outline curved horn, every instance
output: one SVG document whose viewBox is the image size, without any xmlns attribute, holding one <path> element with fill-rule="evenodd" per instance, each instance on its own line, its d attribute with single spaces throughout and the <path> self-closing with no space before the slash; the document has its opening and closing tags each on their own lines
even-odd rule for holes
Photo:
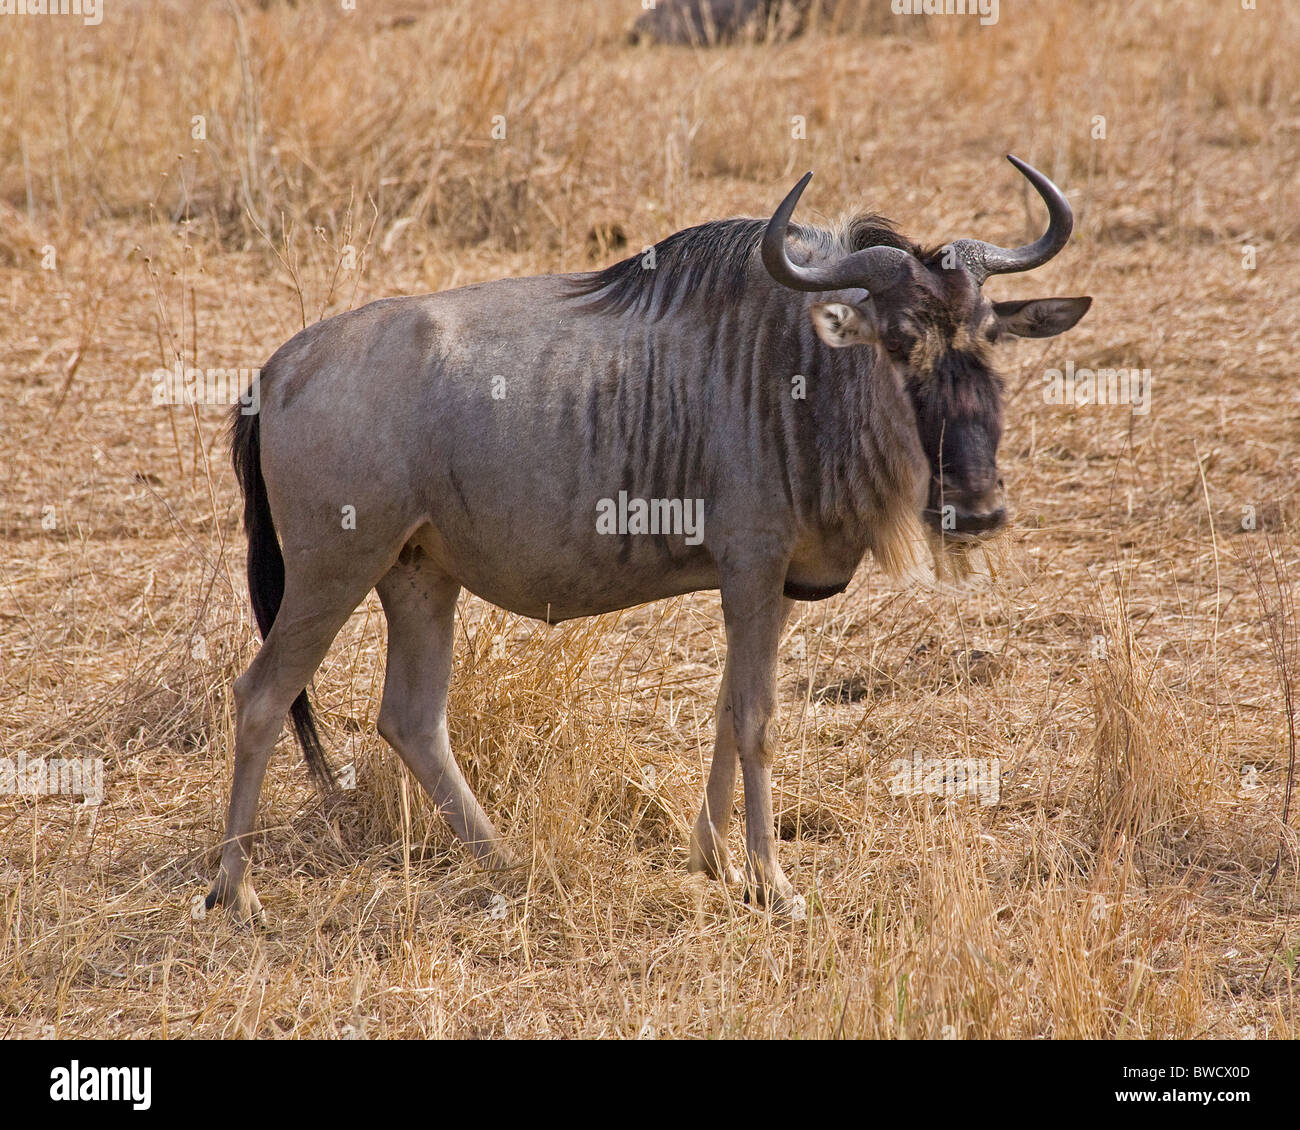
<svg viewBox="0 0 1300 1130">
<path fill-rule="evenodd" d="M 762 261 L 770 275 L 780 284 L 794 290 L 814 292 L 859 288 L 872 292 L 880 292 L 897 283 L 907 272 L 909 253 L 899 248 L 884 246 L 871 247 L 846 256 L 831 264 L 804 266 L 792 262 L 787 251 L 787 238 L 790 219 L 801 196 L 813 174 L 808 172 L 782 202 L 768 223 L 761 246 Z"/>
<path fill-rule="evenodd" d="M 974 239 L 957 240 L 951 245 L 977 283 L 983 283 L 988 276 L 995 274 L 1024 272 L 1040 266 L 1055 256 L 1067 242 L 1073 228 L 1073 214 L 1065 195 L 1049 178 L 1013 155 L 1006 158 L 1028 179 L 1046 204 L 1049 214 L 1049 226 L 1044 235 L 1031 244 L 1012 250 Z"/>
</svg>

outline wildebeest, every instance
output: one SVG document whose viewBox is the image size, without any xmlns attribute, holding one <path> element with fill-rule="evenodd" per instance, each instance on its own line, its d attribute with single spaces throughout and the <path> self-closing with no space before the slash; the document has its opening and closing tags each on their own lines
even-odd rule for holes
<svg viewBox="0 0 1300 1130">
<path fill-rule="evenodd" d="M 1051 222 L 1041 239 L 1012 251 L 971 239 L 923 250 L 877 216 L 860 216 L 836 231 L 790 224 L 809 173 L 768 220 L 732 219 L 679 231 L 643 254 L 593 273 L 500 280 L 427 296 L 384 299 L 306 328 L 277 351 L 262 371 L 258 414 L 235 414 L 232 458 L 243 493 L 251 603 L 265 643 L 234 687 L 237 716 L 234 778 L 222 859 L 207 905 L 226 904 L 245 920 L 262 911 L 248 877 L 249 846 L 263 774 L 287 711 L 315 775 L 330 779 L 305 689 L 339 629 L 373 587 L 388 619 L 388 657 L 378 726 L 460 837 L 487 867 L 511 864 L 498 833 L 462 778 L 449 745 L 445 711 L 452 664 L 454 605 L 462 588 L 511 611 L 555 623 L 699 590 L 720 589 L 728 651 L 718 699 L 715 748 L 704 801 L 691 840 L 690 867 L 735 880 L 726 845 L 738 764 L 745 784 L 746 889 L 781 912 L 798 914 L 802 905 L 777 860 L 770 785 L 778 639 L 793 603 L 842 592 L 868 550 L 887 570 L 905 569 L 923 522 L 945 547 L 989 536 L 1006 522 L 996 455 L 1002 428 L 1001 385 L 989 349 L 1001 335 L 1051 336 L 1071 327 L 1089 307 L 1088 297 L 991 302 L 980 289 L 989 275 L 1031 270 L 1061 251 L 1073 226 L 1067 199 L 1043 174 L 1011 157 L 1046 203 Z M 603 524 L 613 498 L 703 504 L 703 524 L 693 539 L 682 528 Z"/>
<path fill-rule="evenodd" d="M 638 18 L 629 35 L 631 42 L 705 46 L 732 42 L 745 36 L 763 40 L 771 32 L 797 34 L 806 19 L 812 0 L 657 0 L 655 7 L 646 11 Z"/>
</svg>

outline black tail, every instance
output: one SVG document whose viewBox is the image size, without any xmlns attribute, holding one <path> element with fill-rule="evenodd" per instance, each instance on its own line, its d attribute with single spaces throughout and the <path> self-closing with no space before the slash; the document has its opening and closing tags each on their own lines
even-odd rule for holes
<svg viewBox="0 0 1300 1130">
<path fill-rule="evenodd" d="M 244 497 L 244 524 L 248 540 L 247 575 L 251 603 L 260 633 L 265 640 L 273 625 L 283 597 L 285 580 L 284 563 L 268 501 L 260 463 L 260 416 L 242 412 L 242 404 L 236 404 L 232 433 L 232 463 Z M 334 784 L 334 776 L 321 742 L 306 689 L 291 704 L 291 720 L 310 774 L 323 787 L 329 790 Z"/>
</svg>

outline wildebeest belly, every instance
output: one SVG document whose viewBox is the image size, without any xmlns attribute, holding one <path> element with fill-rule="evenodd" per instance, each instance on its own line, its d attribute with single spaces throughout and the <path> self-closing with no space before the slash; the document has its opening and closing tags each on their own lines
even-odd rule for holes
<svg viewBox="0 0 1300 1130">
<path fill-rule="evenodd" d="M 633 538 L 630 547 L 614 536 L 548 536 L 544 530 L 529 536 L 518 530 L 512 539 L 466 537 L 463 532 L 447 534 L 430 523 L 411 536 L 439 568 L 480 598 L 513 612 L 553 623 L 584 616 L 596 615 L 691 592 L 718 588 L 718 574 L 712 558 L 704 547 L 680 548 L 671 556 L 655 548 L 649 539 Z"/>
</svg>

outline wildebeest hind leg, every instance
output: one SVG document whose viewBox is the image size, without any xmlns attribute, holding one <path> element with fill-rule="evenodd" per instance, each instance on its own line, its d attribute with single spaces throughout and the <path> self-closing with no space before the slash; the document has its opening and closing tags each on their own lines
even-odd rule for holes
<svg viewBox="0 0 1300 1130">
<path fill-rule="evenodd" d="M 385 682 L 378 723 L 380 733 L 398 753 L 432 799 L 459 839 L 467 845 L 482 865 L 495 869 L 512 865 L 495 827 L 475 798 L 452 754 L 446 722 L 446 705 L 453 658 L 454 616 L 459 586 L 428 563 L 418 550 L 408 550 L 377 586 L 388 624 L 388 651 Z"/>
<path fill-rule="evenodd" d="M 290 705 L 310 681 L 339 630 L 372 585 L 371 581 L 332 585 L 316 577 L 297 581 L 291 577 L 272 627 L 251 665 L 234 683 L 236 714 L 235 765 L 224 845 L 219 871 L 206 901 L 207 908 L 223 904 L 240 923 L 263 922 L 266 918 L 247 873 L 258 800 L 268 763 Z"/>
</svg>

